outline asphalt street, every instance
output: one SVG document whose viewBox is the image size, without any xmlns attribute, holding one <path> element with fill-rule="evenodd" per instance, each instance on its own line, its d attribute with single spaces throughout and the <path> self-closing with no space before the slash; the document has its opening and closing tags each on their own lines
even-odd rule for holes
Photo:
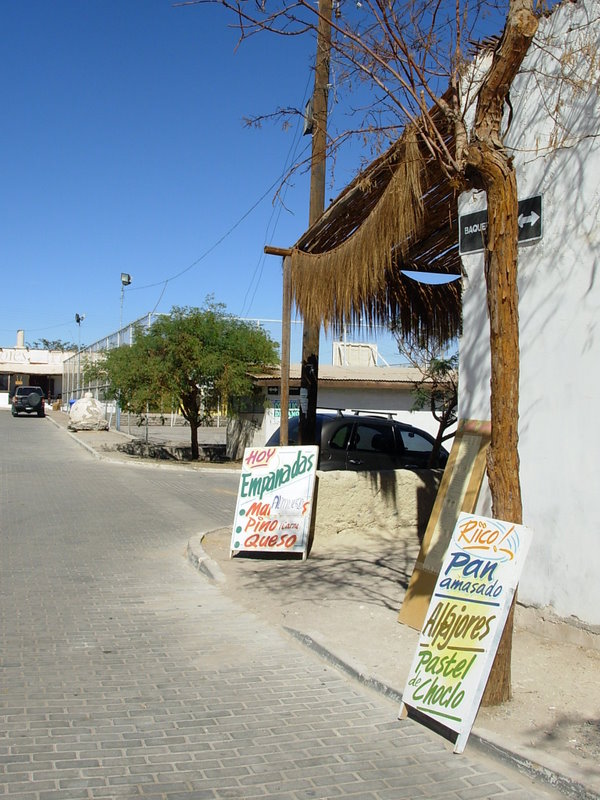
<svg viewBox="0 0 600 800">
<path fill-rule="evenodd" d="M 397 704 L 355 682 L 264 621 L 239 607 L 185 560 L 185 547 L 191 535 L 231 524 L 239 476 L 222 472 L 148 469 L 99 461 L 44 418 L 17 418 L 0 411 L 0 729 L 0 796 L 17 800 L 57 800 L 140 797 L 154 800 L 351 798 L 357 800 L 508 798 L 515 800 L 558 797 L 552 790 L 482 756 L 454 756 L 449 745 L 412 721 L 397 721 Z"/>
</svg>

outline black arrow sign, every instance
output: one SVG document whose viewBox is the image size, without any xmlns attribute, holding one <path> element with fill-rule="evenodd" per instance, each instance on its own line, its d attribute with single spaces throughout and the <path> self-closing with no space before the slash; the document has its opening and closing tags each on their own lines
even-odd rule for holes
<svg viewBox="0 0 600 800">
<path fill-rule="evenodd" d="M 487 229 L 487 210 L 459 216 L 459 250 L 460 254 L 480 251 L 484 250 L 484 239 Z M 519 215 L 518 220 L 519 228 L 518 243 L 540 240 L 542 237 L 542 196 L 540 195 L 519 201 L 518 206 Z"/>
</svg>

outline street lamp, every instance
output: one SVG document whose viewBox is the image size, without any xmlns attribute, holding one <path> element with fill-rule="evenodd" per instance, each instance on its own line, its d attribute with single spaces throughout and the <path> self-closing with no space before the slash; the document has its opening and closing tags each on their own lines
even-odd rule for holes
<svg viewBox="0 0 600 800">
<path fill-rule="evenodd" d="M 80 388 L 81 382 L 81 366 L 80 362 L 81 348 L 81 323 L 85 320 L 85 315 L 76 313 L 75 316 L 75 320 L 78 327 L 78 366 L 77 389 L 78 393 Z"/>
<path fill-rule="evenodd" d="M 120 309 L 120 322 L 119 331 L 117 335 L 117 342 L 120 347 L 122 340 L 123 316 L 124 287 L 131 284 L 132 279 L 130 274 L 122 272 L 120 276 L 121 284 Z M 116 404 L 116 429 L 120 431 L 121 416 L 120 401 L 119 397 L 117 395 Z"/>
<path fill-rule="evenodd" d="M 120 311 L 120 320 L 119 333 L 122 329 L 123 323 L 123 312 L 124 290 L 125 286 L 130 285 L 132 280 L 131 275 L 126 273 L 121 273 L 121 288 Z"/>
</svg>

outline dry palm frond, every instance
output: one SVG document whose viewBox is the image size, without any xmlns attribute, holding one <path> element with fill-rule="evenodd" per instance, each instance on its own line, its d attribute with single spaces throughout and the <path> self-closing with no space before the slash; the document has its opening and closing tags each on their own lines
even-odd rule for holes
<svg viewBox="0 0 600 800">
<path fill-rule="evenodd" d="M 390 153 L 385 166 L 390 174 L 387 185 L 368 215 L 350 236 L 333 248 L 324 253 L 308 253 L 296 248 L 292 254 L 292 283 L 295 302 L 305 319 L 323 324 L 326 328 L 331 324 L 356 321 L 370 305 L 370 300 L 383 293 L 395 263 L 406 258 L 411 243 L 417 239 L 423 226 L 424 211 L 421 181 L 424 170 L 424 161 L 414 131 L 408 129 L 397 146 Z"/>
</svg>

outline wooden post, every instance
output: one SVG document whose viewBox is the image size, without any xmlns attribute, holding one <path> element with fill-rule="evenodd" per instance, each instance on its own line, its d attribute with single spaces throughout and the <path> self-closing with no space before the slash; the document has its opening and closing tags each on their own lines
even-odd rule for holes
<svg viewBox="0 0 600 800">
<path fill-rule="evenodd" d="M 288 433 L 289 411 L 289 386 L 290 364 L 290 340 L 291 318 L 291 268 L 290 255 L 283 257 L 283 287 L 282 310 L 282 325 L 280 393 L 281 407 L 280 436 L 280 446 L 287 446 L 289 442 Z"/>
<path fill-rule="evenodd" d="M 313 123 L 309 220 L 309 225 L 313 225 L 322 215 L 325 207 L 325 189 L 327 134 L 327 110 L 331 38 L 332 0 L 319 0 L 319 21 L 317 37 L 317 49 L 313 98 Z M 317 322 L 304 320 L 303 336 L 299 433 L 300 444 L 314 444 L 316 436 L 316 419 L 320 326 Z"/>
</svg>

